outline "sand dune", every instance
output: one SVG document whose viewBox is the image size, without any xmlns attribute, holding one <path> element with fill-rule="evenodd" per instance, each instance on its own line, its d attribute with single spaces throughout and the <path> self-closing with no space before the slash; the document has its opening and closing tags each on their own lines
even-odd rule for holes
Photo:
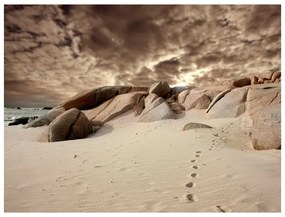
<svg viewBox="0 0 285 217">
<path fill-rule="evenodd" d="M 208 119 L 204 116 L 205 110 L 189 110 L 177 120 L 164 120 L 148 123 L 135 122 L 133 113 L 129 112 L 108 122 L 96 133 L 84 139 L 51 143 L 41 143 L 41 136 L 48 127 L 43 127 L 24 129 L 20 126 L 5 127 L 5 212 L 30 211 L 140 211 L 211 212 L 281 212 L 281 179 L 280 162 L 281 154 L 280 150 L 256 151 L 251 148 L 251 142 L 246 129 L 250 124 L 246 117 L 215 119 Z M 206 124 L 213 127 L 212 129 L 192 129 L 183 131 L 183 126 L 190 121 Z"/>
</svg>

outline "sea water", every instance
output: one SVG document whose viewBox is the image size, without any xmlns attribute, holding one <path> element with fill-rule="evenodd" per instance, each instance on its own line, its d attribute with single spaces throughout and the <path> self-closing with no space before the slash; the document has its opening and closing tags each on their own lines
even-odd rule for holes
<svg viewBox="0 0 285 217">
<path fill-rule="evenodd" d="M 19 109 L 9 108 L 4 108 L 4 125 L 5 127 L 9 125 L 7 124 L 14 120 L 13 119 L 21 117 L 29 117 L 40 116 L 45 114 L 50 110 L 42 110 L 42 108 L 23 108 Z"/>
</svg>

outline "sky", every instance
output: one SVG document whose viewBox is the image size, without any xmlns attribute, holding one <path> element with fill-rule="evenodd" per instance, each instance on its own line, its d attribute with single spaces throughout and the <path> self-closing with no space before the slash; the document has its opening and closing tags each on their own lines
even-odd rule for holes
<svg viewBox="0 0 285 217">
<path fill-rule="evenodd" d="M 170 5 L 148 6 L 130 5 L 104 6 L 86 5 L 82 6 L 38 5 L 23 6 L 19 5 L 5 5 L 4 12 L 4 105 L 30 107 L 54 106 L 83 90 L 109 85 L 149 86 L 156 81 L 165 80 L 171 85 L 184 85 L 207 86 L 216 81 L 247 76 L 251 74 L 258 74 L 269 70 L 273 71 L 281 69 L 281 5 Z"/>
</svg>

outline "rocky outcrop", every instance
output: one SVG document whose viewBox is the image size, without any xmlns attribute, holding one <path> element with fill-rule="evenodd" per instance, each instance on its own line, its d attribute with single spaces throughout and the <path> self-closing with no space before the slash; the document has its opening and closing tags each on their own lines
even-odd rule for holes
<svg viewBox="0 0 285 217">
<path fill-rule="evenodd" d="M 58 116 L 66 111 L 66 109 L 62 107 L 55 107 L 55 108 L 49 111 L 48 113 L 41 116 L 25 125 L 25 128 L 36 127 L 47 125 L 48 125 Z"/>
<path fill-rule="evenodd" d="M 39 116 L 34 116 L 32 117 L 21 117 L 15 118 L 12 120 L 13 121 L 9 123 L 8 126 L 18 125 L 20 124 L 24 125 L 32 121 L 33 120 L 37 119 L 38 117 Z"/>
<path fill-rule="evenodd" d="M 281 86 L 278 84 L 265 84 L 261 85 L 256 85 L 251 87 L 248 92 L 246 106 L 248 114 L 251 115 L 258 111 L 259 110 L 269 105 L 277 104 L 281 104 Z"/>
<path fill-rule="evenodd" d="M 168 104 L 171 109 L 177 114 L 181 114 L 185 109 L 185 107 L 177 102 L 169 102 Z"/>
<path fill-rule="evenodd" d="M 175 113 L 169 106 L 167 102 L 161 97 L 160 97 L 158 98 L 157 98 L 149 104 L 146 104 L 145 108 L 140 115 L 137 120 L 140 122 L 151 122 L 166 119 L 174 119 L 176 118 L 176 114 Z"/>
<path fill-rule="evenodd" d="M 252 144 L 254 149 L 261 150 L 276 149 L 280 149 L 281 147 L 281 104 L 272 104 L 274 105 L 269 105 L 259 110 L 252 115 L 253 124 L 252 129 Z"/>
<path fill-rule="evenodd" d="M 211 103 L 211 99 L 206 94 L 202 93 L 195 93 L 192 89 L 188 95 L 187 95 L 185 100 L 183 104 L 182 104 L 185 108 L 186 110 L 195 109 L 206 109 L 209 105 Z"/>
<path fill-rule="evenodd" d="M 91 109 L 98 106 L 104 102 L 108 100 L 117 95 L 124 94 L 129 92 L 140 91 L 147 91 L 148 87 L 142 87 L 122 86 L 105 86 L 107 87 L 95 88 L 97 89 L 88 90 L 81 92 L 70 99 L 59 105 L 66 109 L 75 108 L 82 110 Z"/>
<path fill-rule="evenodd" d="M 243 79 L 238 79 L 233 82 L 233 85 L 236 87 L 241 87 L 246 86 L 251 84 L 251 79 L 249 78 L 241 78 Z"/>
<path fill-rule="evenodd" d="M 154 83 L 149 89 L 149 93 L 155 94 L 159 96 L 160 97 L 165 97 L 171 90 L 171 88 L 170 88 L 168 83 L 165 81 L 159 81 L 161 82 Z"/>
<path fill-rule="evenodd" d="M 227 89 L 226 89 L 215 96 L 213 100 L 211 102 L 207 109 L 206 113 L 208 113 L 210 110 L 214 105 L 216 103 L 223 97 L 233 89 L 229 88 Z"/>
<path fill-rule="evenodd" d="M 213 105 L 211 109 L 208 111 L 209 117 L 214 118 L 237 117 L 245 111 L 245 103 L 248 90 L 248 87 L 242 87 L 244 88 L 239 88 L 232 90 Z"/>
<path fill-rule="evenodd" d="M 57 117 L 49 126 L 48 131 L 48 142 L 54 142 L 68 140 L 78 139 L 87 137 L 87 136 L 93 132 L 92 125 L 85 115 L 80 110 L 73 108 L 69 110 L 68 110 L 62 114 Z"/>
<path fill-rule="evenodd" d="M 149 107 L 158 97 L 159 99 L 158 95 L 151 93 L 147 95 L 144 101 L 145 101 L 145 107 Z"/>
<path fill-rule="evenodd" d="M 182 105 L 183 105 L 187 96 L 190 92 L 192 90 L 186 90 L 182 91 L 180 94 L 179 92 L 178 99 L 178 103 Z"/>
<path fill-rule="evenodd" d="M 190 122 L 191 123 L 187 123 L 183 128 L 183 131 L 187 130 L 192 129 L 204 128 L 211 129 L 212 127 L 208 125 L 200 123 Z"/>
<path fill-rule="evenodd" d="M 139 98 L 143 96 L 147 95 L 147 92 L 131 92 L 133 93 L 129 93 L 118 95 L 110 99 L 93 109 L 86 114 L 88 118 L 93 124 L 100 125 L 110 120 L 127 111 L 133 109 Z"/>
</svg>

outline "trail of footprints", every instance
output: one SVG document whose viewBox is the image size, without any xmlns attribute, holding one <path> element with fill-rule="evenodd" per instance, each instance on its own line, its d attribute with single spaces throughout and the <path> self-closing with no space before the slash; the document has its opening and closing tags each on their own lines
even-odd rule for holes
<svg viewBox="0 0 285 217">
<path fill-rule="evenodd" d="M 187 201 L 192 203 L 198 201 L 199 199 L 196 194 L 187 194 L 186 197 Z M 196 183 L 194 182 L 190 182 L 186 184 L 185 187 L 190 188 L 194 188 L 196 185 Z M 202 152 L 200 151 L 196 151 L 195 154 L 195 158 L 199 158 L 200 157 Z M 193 178 L 197 178 L 199 175 L 199 174 L 195 172 L 189 175 Z M 194 165 L 191 167 L 195 170 L 197 170 L 200 168 L 196 165 Z M 191 159 L 191 163 L 196 163 L 197 161 L 197 159 L 193 159 L 192 161 Z"/>
<path fill-rule="evenodd" d="M 187 193 L 186 196 L 186 200 L 191 203 L 195 203 L 195 202 L 199 201 L 199 199 L 197 195 L 193 193 Z M 217 212 L 231 212 L 231 209 L 223 205 L 218 205 L 211 209 Z M 192 168 L 195 172 L 191 173 L 190 176 L 195 179 L 198 177 L 199 177 L 199 172 L 198 174 L 199 166 L 197 165 L 193 165 Z M 197 163 L 199 157 L 201 156 L 202 152 L 203 151 L 196 151 L 195 154 L 195 158 L 197 159 L 193 159 L 189 162 L 193 163 Z M 196 183 L 191 181 L 184 185 L 186 187 L 191 189 L 197 186 L 197 184 Z M 215 147 L 219 145 L 216 144 L 217 140 L 212 140 L 212 144 L 208 150 L 213 151 L 211 150 L 215 150 Z M 201 165 L 205 165 L 207 164 L 203 164 Z"/>
</svg>

